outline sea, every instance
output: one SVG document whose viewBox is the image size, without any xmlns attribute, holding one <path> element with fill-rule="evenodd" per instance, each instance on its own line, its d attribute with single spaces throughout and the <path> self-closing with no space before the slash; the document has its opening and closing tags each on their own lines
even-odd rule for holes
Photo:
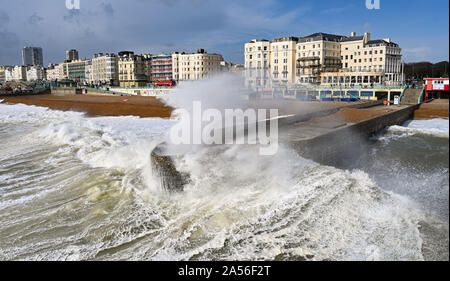
<svg viewBox="0 0 450 281">
<path fill-rule="evenodd" d="M 172 119 L 125 117 L 86 117 L 83 113 L 52 110 L 36 106 L 0 104 L 0 260 L 256 260 L 449 260 L 449 121 L 444 119 L 412 120 L 400 126 L 391 126 L 370 140 L 366 150 L 353 162 L 344 167 L 325 166 L 301 157 L 286 144 L 281 144 L 275 156 L 260 156 L 258 146 L 205 147 L 175 160 L 177 169 L 190 174 L 190 181 L 183 192 L 170 193 L 162 189 L 159 180 L 152 174 L 150 153 L 166 136 L 168 129 L 177 122 Z"/>
</svg>

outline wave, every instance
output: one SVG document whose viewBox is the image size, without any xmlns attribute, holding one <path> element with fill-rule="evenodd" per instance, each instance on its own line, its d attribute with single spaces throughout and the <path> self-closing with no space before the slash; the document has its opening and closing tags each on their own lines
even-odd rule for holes
<svg viewBox="0 0 450 281">
<path fill-rule="evenodd" d="M 18 105 L 0 105 L 0 124 L 22 128 L 26 122 L 26 129 L 15 136 L 25 148 L 49 145 L 53 150 L 45 159 L 35 162 L 24 163 L 21 169 L 4 168 L 22 178 L 28 169 L 46 168 L 57 171 L 72 171 L 60 174 L 58 178 L 44 179 L 46 183 L 16 187 L 21 188 L 43 187 L 4 196 L 5 207 L 0 210 L 0 218 L 7 221 L 0 229 L 2 251 L 7 259 L 30 259 L 59 260 L 63 259 L 196 260 L 304 260 L 422 260 L 422 242 L 418 223 L 424 216 L 412 202 L 402 196 L 381 190 L 362 170 L 346 171 L 318 164 L 302 158 L 294 151 L 283 145 L 275 156 L 259 156 L 259 147 L 242 145 L 201 147 L 176 159 L 177 169 L 190 173 L 191 180 L 183 193 L 168 195 L 158 190 L 150 169 L 150 152 L 175 121 L 149 118 L 121 117 L 106 117 L 88 118 L 79 113 L 48 110 L 43 108 Z M 57 242 L 49 229 L 59 229 Z M 21 237 L 12 239 L 9 235 L 13 229 Z M 14 137 L 6 135 L 7 144 L 14 144 Z M 10 148 L 21 151 L 19 147 Z"/>
</svg>

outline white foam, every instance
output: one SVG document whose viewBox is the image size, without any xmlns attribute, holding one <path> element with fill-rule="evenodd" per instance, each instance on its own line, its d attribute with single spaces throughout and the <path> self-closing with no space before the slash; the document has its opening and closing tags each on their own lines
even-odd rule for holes
<svg viewBox="0 0 450 281">
<path fill-rule="evenodd" d="M 150 152 L 155 143 L 175 121 L 165 119 L 126 117 L 110 117 L 88 118 L 79 113 L 57 111 L 21 105 L 0 105 L 0 122 L 21 125 L 26 121 L 36 129 L 29 134 L 29 145 L 46 143 L 66 149 L 84 163 L 92 167 L 119 168 L 124 171 L 120 184 L 122 188 L 139 196 L 124 198 L 111 209 L 112 215 L 102 212 L 102 217 L 87 216 L 81 233 L 62 237 L 57 240 L 47 237 L 33 244 L 34 252 L 25 247 L 21 250 L 20 245 L 6 246 L 4 252 L 13 257 L 27 255 L 34 259 L 64 259 L 73 256 L 73 249 L 64 250 L 75 241 L 90 241 L 78 249 L 82 258 L 94 259 L 99 252 L 128 243 L 121 251 L 112 251 L 108 259 L 189 259 L 195 257 L 205 260 L 212 259 L 240 260 L 273 259 L 281 254 L 301 255 L 313 254 L 315 259 L 342 259 L 421 260 L 421 242 L 416 222 L 421 218 L 407 199 L 386 193 L 376 186 L 365 173 L 358 171 L 349 172 L 316 164 L 301 158 L 293 151 L 283 146 L 274 157 L 259 157 L 257 146 L 238 146 L 202 147 L 190 154 L 185 155 L 176 161 L 177 168 L 190 174 L 192 180 L 183 194 L 164 197 L 142 183 L 148 170 Z M 76 224 L 80 221 L 64 221 L 71 213 L 84 212 L 93 205 L 74 204 L 62 207 L 59 218 L 37 226 L 44 235 L 48 235 L 47 227 L 57 227 L 63 224 Z M 36 198 L 31 194 L 24 198 L 5 202 L 8 207 L 22 201 L 29 202 Z M 80 197 L 80 188 L 76 187 L 71 192 Z M 38 197 L 47 195 L 39 192 Z"/>
</svg>

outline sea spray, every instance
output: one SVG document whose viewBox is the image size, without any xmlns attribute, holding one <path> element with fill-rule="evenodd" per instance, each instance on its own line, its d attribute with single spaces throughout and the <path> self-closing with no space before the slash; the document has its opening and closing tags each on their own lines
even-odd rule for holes
<svg viewBox="0 0 450 281">
<path fill-rule="evenodd" d="M 110 259 L 147 260 L 319 260 L 328 259 L 347 260 L 420 260 L 424 258 L 419 222 L 428 220 L 413 202 L 403 196 L 381 190 L 366 172 L 355 170 L 347 171 L 320 165 L 304 159 L 283 143 L 275 156 L 265 157 L 258 154 L 258 146 L 235 145 L 210 147 L 198 147 L 195 153 L 186 154 L 176 161 L 178 170 L 190 172 L 192 179 L 183 193 L 167 196 L 153 187 L 148 171 L 148 154 L 141 157 L 138 153 L 147 154 L 153 143 L 163 141 L 165 132 L 175 123 L 171 120 L 118 117 L 87 118 L 77 113 L 55 111 L 37 107 L 0 104 L 0 134 L 4 147 L 0 152 L 0 175 L 7 180 L 0 182 L 1 201 L 0 218 L 3 222 L 0 227 L 2 259 L 55 260 L 79 259 L 100 260 Z"/>
</svg>

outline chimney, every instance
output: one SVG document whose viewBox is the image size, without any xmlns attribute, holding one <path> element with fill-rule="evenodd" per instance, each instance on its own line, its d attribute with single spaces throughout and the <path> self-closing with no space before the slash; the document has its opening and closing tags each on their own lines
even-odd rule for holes
<svg viewBox="0 0 450 281">
<path fill-rule="evenodd" d="M 364 38 L 363 39 L 365 45 L 369 40 L 370 42 L 370 33 L 366 33 L 368 32 L 364 33 Z"/>
<path fill-rule="evenodd" d="M 351 37 L 355 37 L 356 36 L 356 32 L 351 32 Z"/>
</svg>

